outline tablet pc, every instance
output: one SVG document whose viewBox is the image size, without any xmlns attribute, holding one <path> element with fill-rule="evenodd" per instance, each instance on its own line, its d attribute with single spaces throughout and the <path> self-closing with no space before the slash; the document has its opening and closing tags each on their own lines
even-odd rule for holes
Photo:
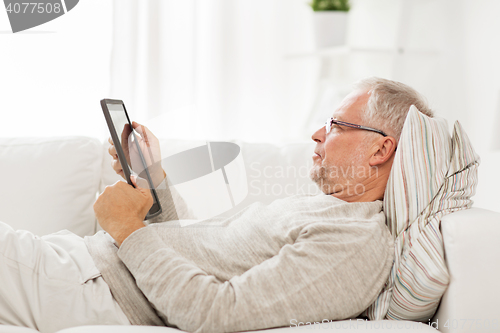
<svg viewBox="0 0 500 333">
<path fill-rule="evenodd" d="M 149 170 L 149 169 L 138 141 L 139 134 L 134 130 L 128 115 L 124 104 L 122 100 L 102 99 L 101 105 L 118 157 L 120 163 L 122 167 L 127 183 L 134 186 L 130 178 L 131 175 L 137 175 L 147 181 L 153 198 L 153 204 L 145 218 L 147 219 L 159 215 L 162 210 Z M 129 144 L 134 144 L 139 157 L 140 165 L 134 165 L 138 172 L 134 172 L 130 164 L 130 159 L 128 159 L 125 150 L 128 150 Z"/>
</svg>

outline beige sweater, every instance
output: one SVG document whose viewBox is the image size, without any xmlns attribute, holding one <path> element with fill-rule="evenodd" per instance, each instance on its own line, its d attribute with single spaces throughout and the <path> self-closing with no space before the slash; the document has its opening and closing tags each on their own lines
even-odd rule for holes
<svg viewBox="0 0 500 333">
<path fill-rule="evenodd" d="M 298 322 L 317 322 L 356 317 L 373 302 L 388 278 L 393 259 L 393 243 L 385 224 L 381 201 L 365 203 L 348 203 L 331 196 L 321 194 L 316 196 L 298 195 L 276 201 L 267 206 L 257 202 L 228 218 L 214 218 L 181 228 L 178 221 L 152 224 L 135 232 L 126 239 L 118 250 L 108 234 L 101 232 L 85 239 L 90 253 L 117 301 L 132 324 L 177 326 L 183 330 L 201 332 L 230 332 L 292 325 Z M 164 212 L 160 219 L 173 215 L 170 202 L 162 202 Z M 171 196 L 159 194 L 164 199 Z"/>
</svg>

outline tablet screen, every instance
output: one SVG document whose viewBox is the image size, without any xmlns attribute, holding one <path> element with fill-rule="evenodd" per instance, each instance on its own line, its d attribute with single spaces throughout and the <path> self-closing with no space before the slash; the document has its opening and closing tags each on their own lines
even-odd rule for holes
<svg viewBox="0 0 500 333">
<path fill-rule="evenodd" d="M 129 141 L 129 135 L 131 126 L 127 117 L 124 109 L 122 104 L 107 104 L 108 109 L 115 129 L 115 131 L 125 154 L 128 155 L 129 151 L 128 146 L 128 142 L 124 142 L 125 140 Z M 129 170 L 132 175 L 138 175 L 133 170 L 129 160 Z M 141 167 L 144 169 L 144 166 Z"/>
</svg>

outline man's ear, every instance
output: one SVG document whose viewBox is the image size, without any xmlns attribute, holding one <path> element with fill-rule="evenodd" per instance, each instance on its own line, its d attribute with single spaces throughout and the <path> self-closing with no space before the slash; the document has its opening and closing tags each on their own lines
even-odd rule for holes
<svg viewBox="0 0 500 333">
<path fill-rule="evenodd" d="M 373 152 L 370 158 L 369 163 L 370 166 L 375 166 L 384 164 L 386 162 L 393 156 L 396 149 L 396 139 L 390 136 L 386 136 L 381 138 L 373 144 Z"/>
</svg>

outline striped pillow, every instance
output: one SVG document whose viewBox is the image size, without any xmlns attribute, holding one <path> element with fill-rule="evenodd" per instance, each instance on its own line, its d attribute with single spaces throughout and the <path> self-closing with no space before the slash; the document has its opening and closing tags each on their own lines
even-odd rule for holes
<svg viewBox="0 0 500 333">
<path fill-rule="evenodd" d="M 467 136 L 458 121 L 454 124 L 453 137 L 449 137 L 446 120 L 426 116 L 412 106 L 409 111 L 402 132 L 384 197 L 384 209 L 387 219 L 387 224 L 395 240 L 395 261 L 389 278 L 384 288 L 374 303 L 364 313 L 372 320 L 385 319 L 427 321 L 433 316 L 449 282 L 449 276 L 444 257 L 443 241 L 440 229 L 441 217 L 458 210 L 470 208 L 472 204 L 470 197 L 474 195 L 477 182 L 477 170 L 479 163 L 479 157 L 473 149 Z"/>
</svg>

